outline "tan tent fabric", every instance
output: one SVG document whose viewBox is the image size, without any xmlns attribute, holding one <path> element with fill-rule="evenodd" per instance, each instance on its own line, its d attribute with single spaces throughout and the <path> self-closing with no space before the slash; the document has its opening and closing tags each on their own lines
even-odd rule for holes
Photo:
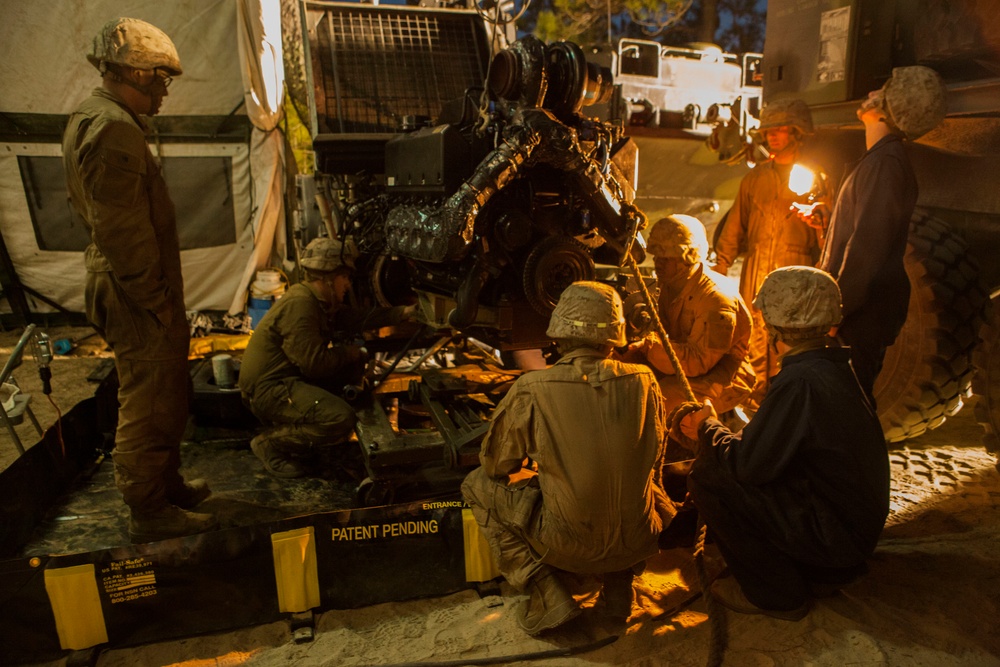
<svg viewBox="0 0 1000 667">
<path fill-rule="evenodd" d="M 185 72 L 170 89 L 160 114 L 164 116 L 249 116 L 256 129 L 248 144 L 229 141 L 182 144 L 153 142 L 152 149 L 166 156 L 230 157 L 232 161 L 231 183 L 234 244 L 182 251 L 187 309 L 239 312 L 244 309 L 246 290 L 255 269 L 284 251 L 284 145 L 277 126 L 281 118 L 281 104 L 274 110 L 267 101 L 282 99 L 281 43 L 277 17 L 270 32 L 264 31 L 264 16 L 279 16 L 279 0 L 137 0 L 126 5 L 112 0 L 47 0 L 42 3 L 5 3 L 0 35 L 6 56 L 0 62 L 0 113 L 65 115 L 101 83 L 98 73 L 85 58 L 95 33 L 111 18 L 123 15 L 146 20 L 168 33 L 176 44 Z M 21 283 L 71 311 L 82 312 L 84 274 L 82 252 L 42 251 L 37 243 L 18 163 L 18 155 L 60 156 L 60 144 L 28 135 L 23 142 L 0 144 L 0 230 Z M 34 312 L 51 312 L 54 308 L 28 295 L 29 305 Z M 0 312 L 11 312 L 5 298 L 0 303 Z"/>
<path fill-rule="evenodd" d="M 284 173 L 285 155 L 285 142 L 277 127 L 283 115 L 284 78 L 280 29 L 280 6 L 278 0 L 238 0 L 238 41 L 246 111 L 254 127 L 251 141 L 254 170 L 254 186 L 258 201 L 252 225 L 255 241 L 253 251 L 242 272 L 240 287 L 227 310 L 232 314 L 245 311 L 246 291 L 256 271 L 271 264 L 272 255 L 283 256 L 285 249 Z"/>
</svg>

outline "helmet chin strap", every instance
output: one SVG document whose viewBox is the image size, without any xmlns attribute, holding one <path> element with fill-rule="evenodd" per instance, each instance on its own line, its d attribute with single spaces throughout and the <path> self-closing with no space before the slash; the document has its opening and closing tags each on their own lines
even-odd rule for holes
<svg viewBox="0 0 1000 667">
<path fill-rule="evenodd" d="M 102 76 L 110 79 L 115 82 L 124 84 L 138 91 L 149 98 L 152 103 L 153 96 L 153 88 L 156 83 L 156 76 L 154 74 L 149 84 L 140 84 L 122 73 L 115 68 L 109 67 L 108 63 L 102 62 L 100 69 Z"/>
</svg>

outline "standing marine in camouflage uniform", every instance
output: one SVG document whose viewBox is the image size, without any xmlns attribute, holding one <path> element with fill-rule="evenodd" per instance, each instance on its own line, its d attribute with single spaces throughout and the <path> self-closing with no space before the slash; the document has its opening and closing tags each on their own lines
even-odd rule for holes
<svg viewBox="0 0 1000 667">
<path fill-rule="evenodd" d="M 622 302 L 614 289 L 599 282 L 576 282 L 564 290 L 550 320 L 547 335 L 555 340 L 563 357 L 551 367 L 521 375 L 498 405 L 480 452 L 481 467 L 468 474 L 461 490 L 492 548 L 501 572 L 512 586 L 529 593 L 529 600 L 520 610 L 518 625 L 533 635 L 562 624 L 581 612 L 563 579 L 567 572 L 599 575 L 604 583 L 598 603 L 610 617 L 623 621 L 631 614 L 633 574 L 657 551 L 657 535 L 674 516 L 674 508 L 654 479 L 654 466 L 660 459 L 666 428 L 662 401 L 652 372 L 642 365 L 626 364 L 610 359 L 611 350 L 625 343 Z M 538 467 L 524 467 L 526 458 Z"/>
<path fill-rule="evenodd" d="M 132 541 L 149 541 L 199 532 L 215 527 L 213 516 L 189 511 L 212 493 L 202 479 L 187 484 L 179 473 L 180 445 L 189 412 L 190 382 L 187 362 L 189 343 L 175 212 L 158 164 L 146 144 L 146 126 L 139 115 L 156 115 L 172 78 L 183 73 L 176 49 L 168 35 L 142 20 L 119 18 L 107 23 L 95 39 L 88 59 L 100 72 L 104 82 L 70 115 L 63 141 L 63 156 L 72 206 L 84 221 L 92 240 L 85 253 L 87 276 L 85 293 L 87 317 L 113 350 L 120 385 L 118 422 L 113 455 L 116 483 L 130 509 L 129 531 Z"/>
<path fill-rule="evenodd" d="M 789 177 L 793 165 L 801 161 L 803 139 L 813 132 L 811 112 L 801 99 L 784 99 L 769 103 L 762 110 L 758 132 L 763 138 L 771 159 L 757 165 L 741 181 L 737 198 L 725 219 L 715 244 L 717 259 L 715 270 L 725 275 L 739 255 L 745 254 L 740 279 L 740 292 L 754 319 L 754 327 L 750 342 L 750 358 L 756 374 L 756 384 L 752 397 L 753 405 L 758 404 L 766 391 L 769 380 L 777 371 L 776 355 L 770 350 L 762 316 L 752 303 L 763 280 L 775 268 L 792 265 L 814 265 L 818 259 L 822 243 L 822 231 L 802 220 L 791 207 L 797 196 L 789 189 Z"/>
<path fill-rule="evenodd" d="M 243 356 L 239 384 L 244 400 L 254 415 L 265 424 L 265 429 L 251 441 L 252 449 L 270 473 L 281 478 L 298 478 L 312 473 L 321 449 L 344 443 L 352 433 L 357 419 L 354 409 L 340 396 L 344 387 L 360 381 L 368 355 L 361 346 L 342 343 L 344 332 L 355 333 L 394 324 L 409 316 L 413 307 L 384 308 L 361 314 L 344 305 L 350 287 L 355 263 L 341 241 L 318 237 L 308 244 L 302 255 L 301 264 L 305 272 L 305 280 L 293 286 L 269 309 L 254 332 Z"/>
</svg>

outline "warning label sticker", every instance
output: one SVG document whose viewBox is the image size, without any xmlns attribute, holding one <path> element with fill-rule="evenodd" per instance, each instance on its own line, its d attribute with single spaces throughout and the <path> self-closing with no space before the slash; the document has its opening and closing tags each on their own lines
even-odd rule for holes
<svg viewBox="0 0 1000 667">
<path fill-rule="evenodd" d="M 112 561 L 106 566 L 101 568 L 99 574 L 103 589 L 112 604 L 116 604 L 153 596 L 157 595 L 156 578 L 152 563 L 144 558 L 134 558 L 117 561 Z"/>
</svg>

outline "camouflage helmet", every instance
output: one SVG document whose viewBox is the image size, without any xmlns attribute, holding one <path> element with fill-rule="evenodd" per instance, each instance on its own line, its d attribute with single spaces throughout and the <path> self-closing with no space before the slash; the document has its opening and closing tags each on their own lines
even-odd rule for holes
<svg viewBox="0 0 1000 667">
<path fill-rule="evenodd" d="M 110 63 L 142 70 L 162 69 L 171 76 L 178 76 L 183 72 L 176 48 L 170 37 L 158 28 L 142 20 L 130 18 L 118 18 L 106 23 L 93 41 L 92 50 L 87 56 L 88 61 L 103 73 L 105 69 L 104 63 Z"/>
<path fill-rule="evenodd" d="M 803 134 L 808 135 L 813 133 L 814 129 L 810 108 L 803 100 L 795 98 L 786 98 L 772 101 L 764 106 L 760 115 L 760 124 L 756 131 L 761 137 L 767 129 L 785 126 L 797 128 Z"/>
<path fill-rule="evenodd" d="M 582 341 L 588 344 L 621 346 L 626 344 L 625 331 L 625 322 L 621 298 L 615 289 L 603 283 L 592 281 L 577 281 L 568 286 L 562 293 L 556 306 L 551 315 L 546 335 L 554 339 L 570 339 Z"/>
<path fill-rule="evenodd" d="M 658 258 L 679 258 L 689 266 L 699 263 L 707 257 L 709 245 L 704 225 L 694 216 L 679 214 L 674 214 L 658 221 L 651 229 L 646 248 L 647 252 Z"/>
<path fill-rule="evenodd" d="M 945 115 L 945 89 L 941 77 L 932 69 L 922 66 L 894 68 L 892 75 L 882 88 L 882 109 L 895 127 L 910 140 L 914 140 L 927 133 L 940 123 Z"/>
<path fill-rule="evenodd" d="M 327 237 L 320 237 L 312 240 L 302 252 L 300 259 L 301 266 L 308 271 L 316 273 L 330 273 L 343 266 L 354 270 L 355 266 L 353 256 L 341 241 Z"/>
<path fill-rule="evenodd" d="M 775 270 L 767 275 L 754 300 L 754 306 L 760 310 L 766 324 L 781 332 L 788 330 L 806 330 L 816 335 L 823 335 L 832 327 L 838 325 L 842 320 L 841 294 L 838 285 L 831 275 L 817 268 L 805 266 L 787 266 Z"/>
</svg>

